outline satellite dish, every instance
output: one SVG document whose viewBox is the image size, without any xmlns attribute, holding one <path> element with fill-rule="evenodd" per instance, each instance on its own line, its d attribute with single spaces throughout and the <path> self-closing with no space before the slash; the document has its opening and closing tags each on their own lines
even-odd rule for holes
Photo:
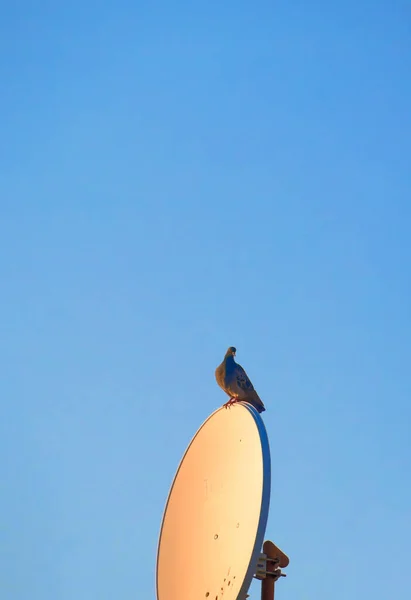
<svg viewBox="0 0 411 600">
<path fill-rule="evenodd" d="M 255 572 L 263 541 L 269 509 L 270 491 L 270 451 L 265 427 L 259 414 L 250 404 L 237 403 L 228 410 L 220 408 L 209 417 L 198 430 L 187 449 L 179 466 L 170 491 L 163 518 L 158 548 L 156 582 L 157 600 L 244 600 Z"/>
</svg>

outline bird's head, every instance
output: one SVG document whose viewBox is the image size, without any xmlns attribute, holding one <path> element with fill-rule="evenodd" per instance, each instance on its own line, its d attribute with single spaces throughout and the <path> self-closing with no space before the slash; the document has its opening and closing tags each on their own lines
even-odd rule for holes
<svg viewBox="0 0 411 600">
<path fill-rule="evenodd" d="M 226 353 L 225 358 L 232 357 L 234 358 L 236 354 L 236 348 L 231 346 L 232 347 L 229 347 Z"/>
</svg>

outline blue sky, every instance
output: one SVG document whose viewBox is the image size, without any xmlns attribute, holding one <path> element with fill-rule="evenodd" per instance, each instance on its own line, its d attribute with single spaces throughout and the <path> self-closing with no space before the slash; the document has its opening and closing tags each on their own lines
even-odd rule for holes
<svg viewBox="0 0 411 600">
<path fill-rule="evenodd" d="M 161 518 L 170 483 L 185 447 L 205 418 L 226 399 L 214 382 L 214 370 L 231 343 L 268 408 L 264 416 L 274 462 L 271 510 L 266 534 L 292 557 L 287 578 L 278 584 L 278 599 L 408 598 L 409 540 L 411 535 L 410 430 L 411 245 L 410 162 L 411 151 L 410 8 L 405 1 L 323 2 L 125 2 L 55 2 L 4 4 L 0 21 L 0 152 L 1 400 L 0 407 L 1 513 L 0 587 L 6 600 L 154 600 L 155 554 Z"/>
</svg>

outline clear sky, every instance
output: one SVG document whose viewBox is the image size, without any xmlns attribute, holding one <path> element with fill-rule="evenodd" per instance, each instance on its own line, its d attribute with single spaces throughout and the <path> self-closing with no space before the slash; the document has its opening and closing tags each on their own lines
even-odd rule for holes
<svg viewBox="0 0 411 600">
<path fill-rule="evenodd" d="M 1 381 L 0 446 L 0 587 L 3 600 L 153 600 L 156 545 L 166 496 L 182 453 L 202 421 L 227 398 L 214 382 L 214 370 L 231 344 L 267 406 L 265 419 L 274 462 L 271 510 L 266 534 L 292 557 L 287 578 L 278 584 L 278 600 L 408 599 L 411 525 L 411 111 L 411 8 L 406 0 L 233 2 L 39 1 L 3 2 L 0 21 Z M 258 588 L 253 584 L 251 600 L 258 598 Z"/>
</svg>

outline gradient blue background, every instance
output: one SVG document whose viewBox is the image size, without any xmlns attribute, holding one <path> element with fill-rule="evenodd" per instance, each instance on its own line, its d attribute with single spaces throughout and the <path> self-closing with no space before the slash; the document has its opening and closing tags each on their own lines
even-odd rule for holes
<svg viewBox="0 0 411 600">
<path fill-rule="evenodd" d="M 408 598 L 411 521 L 411 349 L 411 184 L 411 99 L 410 6 L 405 0 L 347 2 L 162 2 L 52 1 L 3 3 L 0 17 L 1 385 L 0 444 L 0 589 L 3 600 L 154 600 L 155 555 L 161 517 L 170 484 L 183 451 L 202 421 L 226 399 L 215 383 L 213 371 L 232 343 L 268 408 L 264 418 L 271 443 L 274 466 L 272 502 L 267 534 L 292 557 L 287 579 L 279 582 L 278 599 L 325 600 Z M 258 587 L 253 583 L 251 599 L 258 599 Z"/>
</svg>

